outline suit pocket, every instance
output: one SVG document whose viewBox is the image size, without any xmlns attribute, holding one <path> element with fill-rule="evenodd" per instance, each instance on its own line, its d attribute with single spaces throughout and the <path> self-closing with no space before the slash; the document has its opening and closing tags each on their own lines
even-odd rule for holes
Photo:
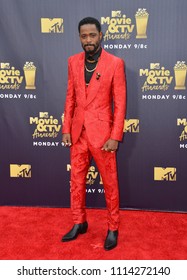
<svg viewBox="0 0 187 280">
<path fill-rule="evenodd" d="M 102 113 L 98 113 L 98 116 L 99 120 L 105 121 L 108 122 L 112 122 L 113 120 L 113 116 L 110 114 Z"/>
</svg>

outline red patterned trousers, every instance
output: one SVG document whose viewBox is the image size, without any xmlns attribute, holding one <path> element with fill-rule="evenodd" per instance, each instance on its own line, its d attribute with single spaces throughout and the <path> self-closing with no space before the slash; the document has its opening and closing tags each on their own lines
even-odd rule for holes
<svg viewBox="0 0 187 280">
<path fill-rule="evenodd" d="M 119 226 L 119 195 L 118 182 L 116 162 L 116 153 L 106 152 L 108 151 L 102 151 L 101 148 L 96 148 L 91 145 L 88 141 L 85 130 L 83 130 L 80 138 L 77 143 L 73 144 L 71 148 L 71 207 L 73 218 L 74 223 L 77 224 L 82 223 L 86 221 L 86 212 L 85 208 L 86 194 L 86 178 L 90 163 L 90 161 L 93 157 L 100 173 L 103 181 L 105 193 L 105 197 L 108 214 L 107 217 L 108 228 L 111 230 L 117 230 Z"/>
</svg>

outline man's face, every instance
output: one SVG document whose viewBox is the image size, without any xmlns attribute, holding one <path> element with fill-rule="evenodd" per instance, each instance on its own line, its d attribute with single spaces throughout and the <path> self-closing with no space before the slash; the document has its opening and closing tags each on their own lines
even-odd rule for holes
<svg viewBox="0 0 187 280">
<path fill-rule="evenodd" d="M 80 35 L 79 33 L 81 43 L 83 48 L 85 52 L 91 55 L 92 55 L 99 49 L 101 40 L 102 38 L 102 32 L 99 32 L 96 27 L 95 24 L 85 24 L 80 27 Z"/>
</svg>

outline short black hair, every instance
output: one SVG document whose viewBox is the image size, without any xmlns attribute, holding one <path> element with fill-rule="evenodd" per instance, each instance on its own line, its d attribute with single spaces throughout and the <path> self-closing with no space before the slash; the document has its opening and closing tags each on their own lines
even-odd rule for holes
<svg viewBox="0 0 187 280">
<path fill-rule="evenodd" d="M 91 17 L 88 17 L 84 18 L 80 21 L 78 25 L 78 30 L 80 34 L 80 28 L 82 25 L 89 24 L 94 24 L 99 32 L 101 31 L 101 25 L 99 21 L 95 18 Z"/>
</svg>

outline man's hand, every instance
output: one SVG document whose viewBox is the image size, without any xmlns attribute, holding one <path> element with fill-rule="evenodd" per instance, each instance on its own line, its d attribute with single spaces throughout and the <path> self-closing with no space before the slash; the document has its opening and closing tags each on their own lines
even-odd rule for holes
<svg viewBox="0 0 187 280">
<path fill-rule="evenodd" d="M 117 150 L 118 146 L 118 141 L 116 140 L 110 139 L 106 141 L 101 150 L 104 150 L 108 152 L 115 152 Z"/>
<path fill-rule="evenodd" d="M 64 143 L 64 146 L 71 146 L 72 145 L 71 140 L 71 135 L 68 133 L 64 133 L 62 136 L 62 143 Z"/>
</svg>

